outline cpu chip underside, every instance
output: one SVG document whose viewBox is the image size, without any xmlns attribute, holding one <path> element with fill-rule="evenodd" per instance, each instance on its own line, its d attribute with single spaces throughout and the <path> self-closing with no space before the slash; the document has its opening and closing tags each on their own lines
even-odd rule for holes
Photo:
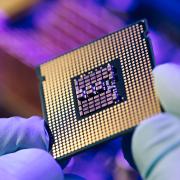
<svg viewBox="0 0 180 180">
<path fill-rule="evenodd" d="M 54 138 L 54 143 L 52 147 L 52 155 L 59 160 L 69 156 L 100 143 L 118 136 L 126 132 L 136 126 L 144 119 L 159 113 L 161 109 L 159 101 L 155 94 L 152 74 L 152 70 L 154 66 L 152 51 L 150 41 L 147 35 L 147 25 L 144 19 L 123 29 L 108 35 L 54 59 L 44 64 L 40 65 L 37 70 L 40 81 L 40 86 L 42 106 L 44 117 L 48 124 Z"/>
</svg>

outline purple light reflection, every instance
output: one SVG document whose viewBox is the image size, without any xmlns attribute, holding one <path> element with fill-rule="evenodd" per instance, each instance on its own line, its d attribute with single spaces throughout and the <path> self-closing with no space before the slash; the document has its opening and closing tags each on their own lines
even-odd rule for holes
<svg viewBox="0 0 180 180">
<path fill-rule="evenodd" d="M 152 30 L 150 30 L 149 36 L 150 36 L 153 48 L 155 59 L 156 64 L 160 64 L 172 61 L 173 51 L 177 50 L 176 49 L 172 42 L 165 37 L 164 35 L 159 33 Z"/>
</svg>

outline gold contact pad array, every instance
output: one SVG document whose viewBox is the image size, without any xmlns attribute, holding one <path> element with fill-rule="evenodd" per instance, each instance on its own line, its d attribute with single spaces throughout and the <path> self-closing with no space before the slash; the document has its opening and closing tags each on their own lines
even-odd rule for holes
<svg viewBox="0 0 180 180">
<path fill-rule="evenodd" d="M 55 141 L 52 150 L 53 158 L 61 158 L 85 148 L 102 140 L 129 129 L 139 124 L 144 119 L 153 116 L 161 111 L 159 102 L 155 94 L 154 89 L 150 56 L 146 39 L 141 36 L 145 30 L 144 23 L 141 22 L 119 31 L 94 42 L 55 59 L 54 60 L 40 66 L 41 76 L 45 76 L 45 81 L 43 81 L 43 90 L 46 108 L 48 124 L 54 136 Z M 106 109 L 80 120 L 76 118 L 75 108 L 72 90 L 71 78 L 93 69 L 117 58 L 120 60 L 125 87 L 127 101 L 118 104 Z"/>
</svg>

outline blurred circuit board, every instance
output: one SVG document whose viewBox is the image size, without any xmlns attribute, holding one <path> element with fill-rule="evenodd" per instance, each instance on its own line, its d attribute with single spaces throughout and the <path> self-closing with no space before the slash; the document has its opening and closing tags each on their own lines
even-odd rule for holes
<svg viewBox="0 0 180 180">
<path fill-rule="evenodd" d="M 54 137 L 54 143 L 52 149 L 53 158 L 61 159 L 75 154 L 76 153 L 112 138 L 116 137 L 138 125 L 142 120 L 160 112 L 161 110 L 158 99 L 155 94 L 152 75 L 152 69 L 154 65 L 150 43 L 147 34 L 147 28 L 145 20 L 141 20 L 135 24 L 106 36 L 96 41 L 81 47 L 42 65 L 37 69 L 38 71 L 41 87 L 42 105 L 45 119 L 46 119 Z"/>
<path fill-rule="evenodd" d="M 35 67 L 45 62 L 46 60 L 75 48 L 85 43 L 89 42 L 98 38 L 99 37 L 116 30 L 124 24 L 121 19 L 114 15 L 110 13 L 102 7 L 93 8 L 90 6 L 83 6 L 73 1 L 58 0 L 42 11 L 38 11 L 32 23 L 34 24 L 32 28 L 28 28 L 16 27 L 7 26 L 4 28 L 0 29 L 1 33 L 0 34 L 0 49 L 7 51 L 13 56 L 14 56 L 24 63 L 31 66 Z"/>
</svg>

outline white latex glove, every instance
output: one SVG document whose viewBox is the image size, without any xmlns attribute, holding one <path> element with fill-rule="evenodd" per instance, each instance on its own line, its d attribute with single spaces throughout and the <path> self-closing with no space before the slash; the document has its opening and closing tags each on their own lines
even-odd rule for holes
<svg viewBox="0 0 180 180">
<path fill-rule="evenodd" d="M 166 112 L 155 116 L 149 119 L 142 122 L 136 129 L 133 136 L 132 141 L 132 150 L 134 159 L 143 179 L 152 180 L 180 180 L 180 66 L 173 64 L 164 64 L 155 68 L 154 72 L 156 92 L 160 99 L 162 105 Z"/>
<path fill-rule="evenodd" d="M 0 180 L 43 180 L 59 180 L 63 179 L 62 171 L 60 167 L 49 153 L 48 153 L 49 139 L 48 135 L 44 127 L 44 121 L 40 117 L 34 116 L 32 118 L 26 119 L 18 117 L 6 118 L 1 118 L 0 121 Z"/>
</svg>

